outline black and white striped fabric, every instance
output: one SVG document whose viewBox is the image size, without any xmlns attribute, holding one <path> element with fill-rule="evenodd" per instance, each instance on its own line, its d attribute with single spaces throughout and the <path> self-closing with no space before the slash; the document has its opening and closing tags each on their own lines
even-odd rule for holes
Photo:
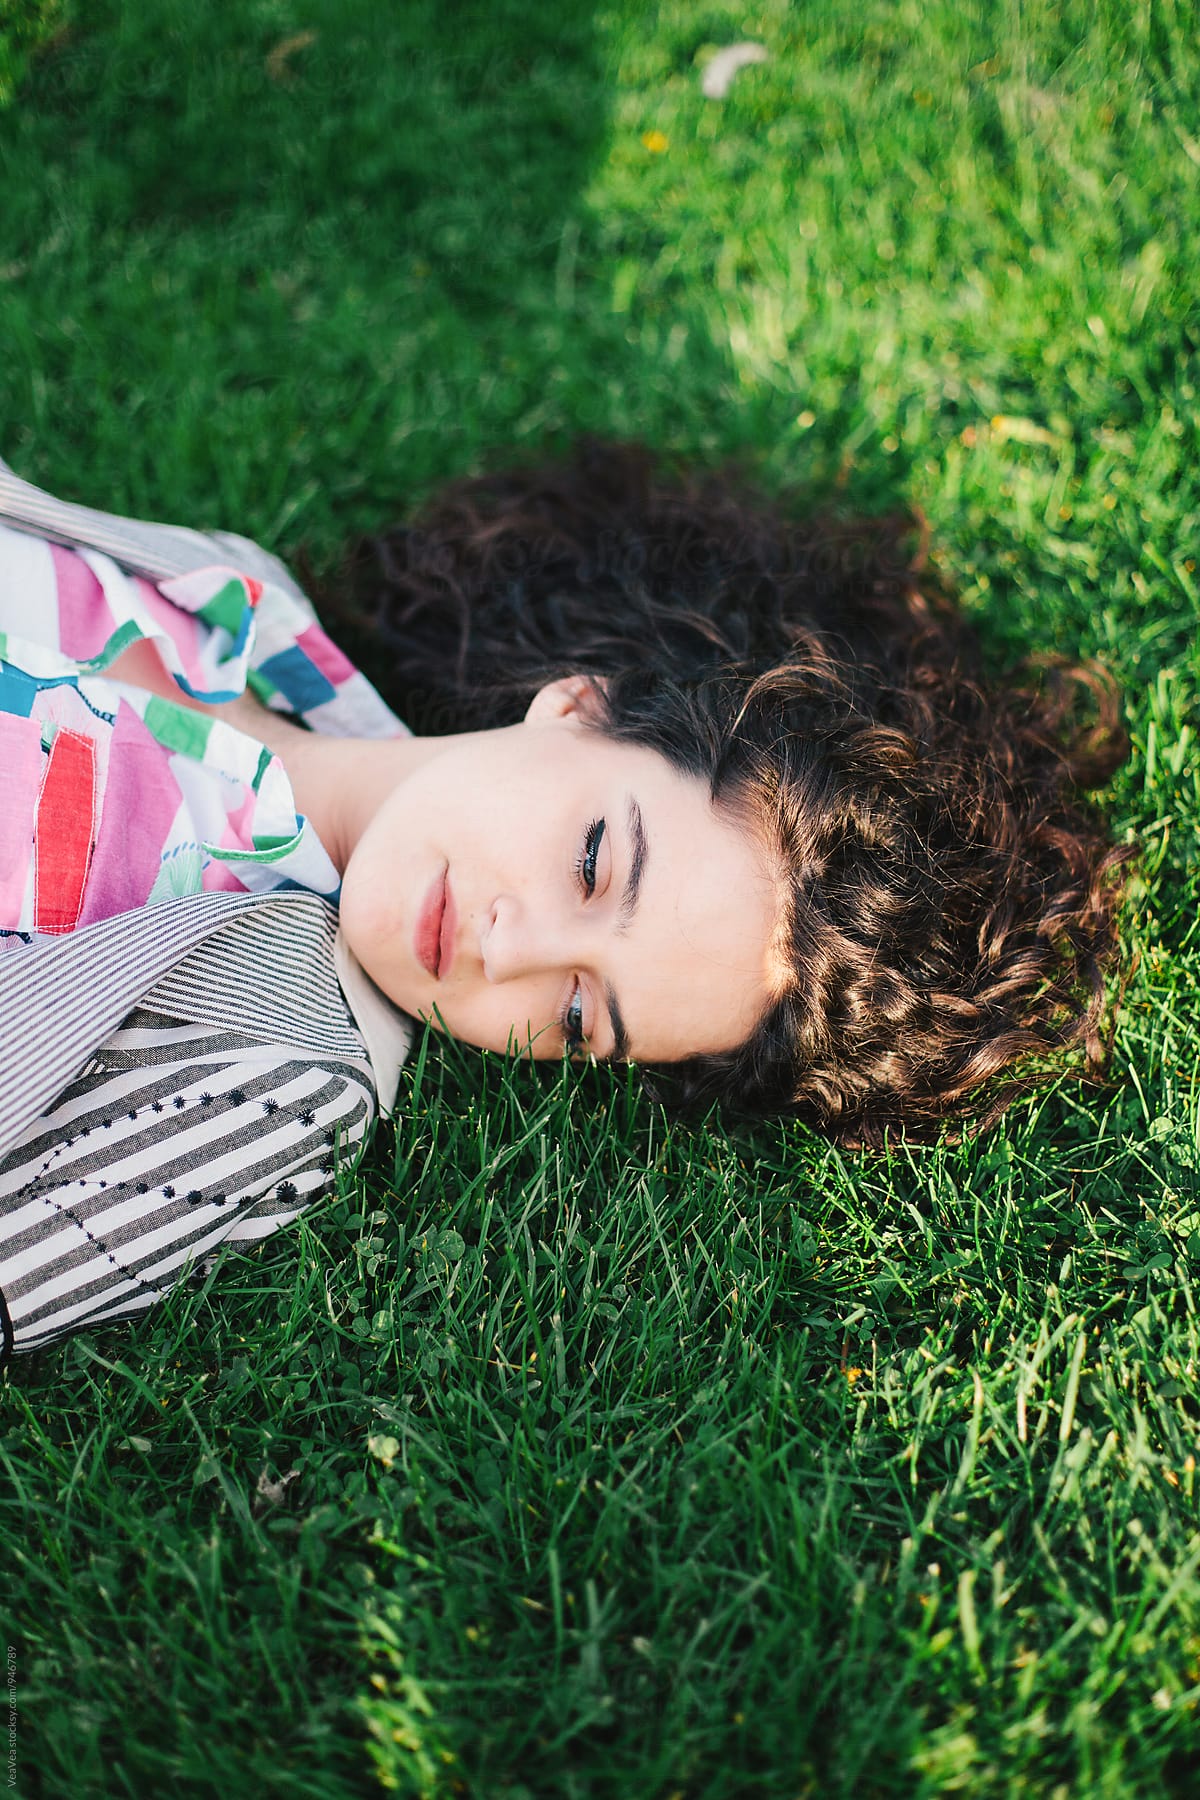
<svg viewBox="0 0 1200 1800">
<path fill-rule="evenodd" d="M 333 908 L 314 895 L 290 894 L 235 898 L 214 915 L 217 922 L 163 972 L 161 941 L 139 947 L 95 928 L 53 941 L 52 949 L 91 948 L 83 962 L 94 1015 L 96 993 L 140 996 L 128 1013 L 98 1044 L 76 1039 L 71 1075 L 4 1146 L 0 1169 L 0 1313 L 5 1355 L 42 1346 L 63 1333 L 138 1312 L 152 1304 L 221 1243 L 265 1235 L 290 1219 L 333 1183 L 338 1152 L 359 1146 L 376 1111 L 376 1076 L 367 1048 L 335 973 Z M 15 1036 L 3 1043 L 4 1058 L 18 1076 L 21 1056 L 53 1058 L 81 997 L 75 989 L 17 978 L 37 970 L 40 944 L 7 954 L 0 966 L 0 1008 Z M 162 913 L 207 905 L 205 896 Z"/>
<path fill-rule="evenodd" d="M 0 1289 L 8 1351 L 34 1350 L 67 1332 L 136 1314 L 151 1306 L 222 1244 L 260 1238 L 292 1219 L 334 1181 L 337 1159 L 360 1146 L 375 1109 L 370 1073 L 319 1050 L 264 1044 L 243 1033 L 209 1029 L 139 1008 L 109 1040 L 48 1112 L 31 1127 L 0 1168 Z"/>
<path fill-rule="evenodd" d="M 204 939 L 250 911 L 287 903 L 298 918 L 305 900 L 318 904 L 312 897 L 213 894 L 118 915 L 73 933 L 24 941 L 10 936 L 0 964 L 0 1155 L 80 1070 L 90 1054 L 143 998 Z M 276 913 L 279 942 L 287 940 L 287 919 Z"/>
</svg>

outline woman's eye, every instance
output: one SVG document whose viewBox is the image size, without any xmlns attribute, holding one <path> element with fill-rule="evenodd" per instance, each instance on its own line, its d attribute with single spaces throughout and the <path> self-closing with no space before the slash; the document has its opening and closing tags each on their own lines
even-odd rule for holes
<svg viewBox="0 0 1200 1800">
<path fill-rule="evenodd" d="M 577 864 L 577 875 L 587 897 L 591 897 L 595 890 L 597 867 L 597 858 L 606 827 L 604 819 L 592 821 L 585 833 L 582 852 Z"/>
<path fill-rule="evenodd" d="M 581 989 L 577 984 L 563 1019 L 563 1031 L 568 1055 L 574 1055 L 581 1049 L 583 1041 L 583 1002 Z"/>
<path fill-rule="evenodd" d="M 587 826 L 575 866 L 576 880 L 586 899 L 590 899 L 595 891 L 597 880 L 597 861 L 606 828 L 604 819 L 596 819 Z M 570 1000 L 560 1020 L 567 1056 L 575 1056 L 582 1050 L 584 1042 L 584 1001 L 581 986 L 576 983 Z"/>
</svg>

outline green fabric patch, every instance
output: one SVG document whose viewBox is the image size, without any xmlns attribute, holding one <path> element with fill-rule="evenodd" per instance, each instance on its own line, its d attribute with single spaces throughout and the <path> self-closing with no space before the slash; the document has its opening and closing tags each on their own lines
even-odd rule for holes
<svg viewBox="0 0 1200 1800">
<path fill-rule="evenodd" d="M 146 904 L 193 896 L 202 892 L 204 861 L 199 845 L 189 844 L 180 847 L 164 857 Z"/>
<path fill-rule="evenodd" d="M 248 602 L 245 588 L 238 579 L 230 579 L 199 609 L 198 616 L 211 626 L 225 628 L 236 640 Z"/>
<path fill-rule="evenodd" d="M 213 860 L 223 862 L 240 862 L 269 865 L 280 861 L 301 845 L 303 833 L 299 831 L 290 835 L 253 835 L 254 849 L 221 846 L 210 842 L 204 842 L 203 849 Z"/>
<path fill-rule="evenodd" d="M 208 717 L 155 696 L 147 703 L 143 721 L 157 741 L 169 750 L 185 755 L 198 762 L 203 762 L 213 721 Z"/>
<path fill-rule="evenodd" d="M 143 639 L 145 635 L 139 625 L 133 620 L 125 620 L 111 634 L 100 651 L 94 657 L 79 660 L 78 666 L 81 672 L 101 673 L 130 645 Z"/>
<path fill-rule="evenodd" d="M 272 857 L 284 854 L 298 845 L 301 836 L 299 832 L 285 835 L 269 834 L 254 834 L 253 839 L 256 854 Z"/>
</svg>

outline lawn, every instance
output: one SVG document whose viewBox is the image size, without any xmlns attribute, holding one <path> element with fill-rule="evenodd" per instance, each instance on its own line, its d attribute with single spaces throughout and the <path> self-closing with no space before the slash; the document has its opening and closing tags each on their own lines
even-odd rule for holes
<svg viewBox="0 0 1200 1800">
<path fill-rule="evenodd" d="M 15 1684 L 18 1794 L 337 1797 L 381 1791 L 441 1800 L 928 1800 L 938 1795 L 1139 1800 L 1194 1794 L 1200 1666 L 1200 1312 L 1198 532 L 1200 45 L 1186 0 L 666 0 L 660 5 L 484 0 L 77 0 L 0 117 L 0 454 L 66 496 L 144 516 L 229 526 L 326 572 L 354 533 L 400 516 L 441 480 L 590 428 L 707 459 L 742 453 L 766 482 L 866 511 L 913 505 L 996 658 L 1048 649 L 1102 655 L 1126 684 L 1134 754 L 1104 803 L 1142 852 L 1125 932 L 1132 971 L 1107 1087 L 1062 1083 L 1021 1104 L 986 1138 L 856 1158 L 795 1127 L 672 1126 L 623 1075 L 532 1072 L 426 1045 L 408 1066 L 396 1125 L 310 1219 L 129 1327 L 83 1337 L 21 1366 L 0 1394 L 0 1597 Z M 749 36 L 771 53 L 714 101 L 698 85 L 709 52 Z"/>
</svg>

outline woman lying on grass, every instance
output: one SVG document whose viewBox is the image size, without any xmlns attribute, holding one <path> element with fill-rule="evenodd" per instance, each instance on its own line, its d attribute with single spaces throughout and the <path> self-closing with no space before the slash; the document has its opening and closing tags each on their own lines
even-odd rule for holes
<svg viewBox="0 0 1200 1800">
<path fill-rule="evenodd" d="M 222 1241 L 264 1235 L 330 1186 L 336 1151 L 360 1142 L 376 1106 L 391 1104 L 409 1016 L 495 1051 L 637 1062 L 671 1102 L 794 1113 L 845 1143 L 879 1143 L 887 1131 L 927 1136 L 956 1116 L 992 1121 L 1021 1086 L 1065 1062 L 1100 1067 L 1121 853 L 1074 793 L 1107 777 L 1124 752 L 1113 691 L 1093 671 L 1052 667 L 1003 685 L 983 677 L 964 619 L 911 558 L 909 521 L 799 521 L 727 475 L 669 477 L 639 448 L 584 445 L 567 464 L 463 481 L 355 554 L 325 611 L 386 678 L 416 737 L 327 638 L 283 567 L 246 541 L 135 524 L 60 504 L 0 471 L 0 736 L 4 743 L 0 876 L 0 1282 L 7 1346 L 30 1349 L 78 1326 L 143 1310 Z M 1073 723 L 1081 692 L 1100 713 L 1087 731 Z"/>
</svg>

